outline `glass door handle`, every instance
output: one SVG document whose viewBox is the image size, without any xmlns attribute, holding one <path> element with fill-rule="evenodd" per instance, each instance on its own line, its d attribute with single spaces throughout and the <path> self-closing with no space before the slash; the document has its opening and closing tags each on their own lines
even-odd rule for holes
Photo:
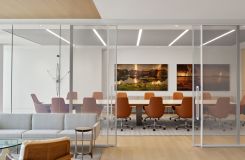
<svg viewBox="0 0 245 160">
<path fill-rule="evenodd" d="M 199 120 L 200 117 L 199 112 L 200 114 L 199 110 L 200 102 L 200 98 L 199 94 L 200 94 L 199 86 L 196 86 L 195 99 L 195 114 L 196 120 Z"/>
</svg>

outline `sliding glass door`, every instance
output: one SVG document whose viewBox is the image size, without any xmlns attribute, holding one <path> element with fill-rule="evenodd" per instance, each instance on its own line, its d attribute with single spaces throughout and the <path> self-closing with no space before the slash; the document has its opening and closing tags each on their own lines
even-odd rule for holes
<svg viewBox="0 0 245 160">
<path fill-rule="evenodd" d="M 200 130 L 193 129 L 194 145 L 207 146 L 223 146 L 238 145 L 240 142 L 240 110 L 239 81 L 240 83 L 239 74 L 239 51 L 237 38 L 238 28 L 235 26 L 202 26 L 200 32 L 200 49 L 196 52 L 194 52 L 194 71 L 194 83 L 193 87 L 195 99 L 193 105 L 194 110 L 193 119 L 193 125 L 200 128 Z M 196 137 L 200 137 L 197 141 Z"/>
</svg>

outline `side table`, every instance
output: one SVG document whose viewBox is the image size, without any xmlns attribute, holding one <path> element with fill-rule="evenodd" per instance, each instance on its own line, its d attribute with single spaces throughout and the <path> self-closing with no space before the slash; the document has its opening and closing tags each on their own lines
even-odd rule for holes
<svg viewBox="0 0 245 160">
<path fill-rule="evenodd" d="M 82 155 L 82 160 L 83 160 L 83 155 L 90 155 L 92 159 L 93 155 L 93 145 L 94 129 L 91 127 L 78 127 L 76 128 L 75 129 L 75 157 L 76 159 L 77 155 Z M 91 136 L 89 150 L 88 152 L 84 153 L 84 133 L 87 132 L 91 132 Z M 79 133 L 83 134 L 81 135 L 82 137 L 81 136 L 82 146 L 82 152 L 78 152 L 77 150 L 78 134 Z"/>
</svg>

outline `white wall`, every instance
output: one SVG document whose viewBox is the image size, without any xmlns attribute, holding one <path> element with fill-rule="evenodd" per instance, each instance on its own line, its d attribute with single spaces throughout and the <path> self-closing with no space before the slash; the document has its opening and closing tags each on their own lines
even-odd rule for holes
<svg viewBox="0 0 245 160">
<path fill-rule="evenodd" d="M 177 72 L 177 64 L 193 64 L 193 47 L 122 47 L 118 48 L 117 63 L 120 64 L 168 64 L 168 91 L 155 91 L 156 95 L 168 96 L 172 95 L 172 92 L 176 91 L 177 87 L 177 80 L 176 76 Z M 234 53 L 235 47 L 209 47 L 205 49 L 205 62 L 212 64 L 230 64 L 230 74 L 231 79 L 230 81 L 231 85 L 232 93 L 228 93 L 230 95 L 234 95 L 235 92 L 233 87 L 235 84 L 234 74 L 236 73 L 235 69 L 234 60 Z M 140 91 L 127 91 L 128 95 L 143 96 L 144 92 Z M 184 95 L 188 96 L 192 95 L 192 91 L 184 91 Z"/>
<path fill-rule="evenodd" d="M 92 92 L 95 91 L 101 91 L 102 89 L 102 52 L 101 48 L 83 48 L 79 47 L 74 49 L 74 64 L 73 68 L 74 68 L 73 76 L 74 74 L 73 86 L 73 90 L 78 92 L 79 99 L 81 99 L 84 97 L 92 96 Z"/>
<path fill-rule="evenodd" d="M 3 47 L 4 46 L 0 45 L 0 112 L 4 111 L 3 110 Z"/>
<path fill-rule="evenodd" d="M 12 83 L 13 112 L 34 112 L 34 106 L 30 94 L 34 93 L 38 96 L 39 100 L 45 103 L 51 103 L 51 97 L 56 97 L 56 85 L 55 80 L 56 72 L 57 58 L 56 56 L 59 52 L 59 48 L 56 46 L 14 46 L 13 67 L 13 85 Z M 11 102 L 9 98 L 10 97 L 11 85 L 11 48 L 8 46 L 4 46 L 4 76 L 4 94 L 4 112 L 9 112 Z M 68 70 L 69 58 L 68 59 L 69 48 L 62 50 L 63 61 L 63 65 L 61 71 L 63 76 Z M 69 85 L 68 76 L 61 82 L 61 96 L 67 93 Z"/>
</svg>

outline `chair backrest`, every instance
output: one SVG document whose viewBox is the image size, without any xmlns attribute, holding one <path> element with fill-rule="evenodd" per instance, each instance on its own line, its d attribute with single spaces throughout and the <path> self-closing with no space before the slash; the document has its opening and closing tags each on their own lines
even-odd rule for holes
<svg viewBox="0 0 245 160">
<path fill-rule="evenodd" d="M 148 105 L 145 109 L 147 110 L 145 110 L 147 115 L 152 118 L 160 118 L 164 113 L 165 108 L 162 102 L 163 101 L 162 97 L 152 97 L 150 98 L 149 107 Z"/>
<path fill-rule="evenodd" d="M 34 103 L 41 104 L 41 102 L 40 102 L 35 94 L 31 94 L 31 97 Z"/>
<path fill-rule="evenodd" d="M 98 113 L 96 114 L 100 115 L 102 110 L 101 109 L 96 103 L 96 99 L 92 97 L 84 97 L 83 100 L 82 112 L 85 113 Z"/>
<path fill-rule="evenodd" d="M 173 95 L 173 99 L 176 100 L 182 100 L 183 98 L 184 97 L 182 92 L 174 92 Z"/>
<path fill-rule="evenodd" d="M 240 103 L 240 114 L 244 114 L 245 110 L 245 95 L 244 95 L 241 100 Z"/>
<path fill-rule="evenodd" d="M 122 97 L 127 97 L 127 93 L 125 92 L 118 92 L 117 94 L 117 98 Z"/>
<path fill-rule="evenodd" d="M 102 100 L 103 98 L 103 92 L 100 92 L 96 91 L 95 93 L 94 91 L 92 97 L 96 99 L 97 100 Z"/>
<path fill-rule="evenodd" d="M 208 113 L 213 116 L 217 118 L 226 118 L 231 112 L 232 114 L 232 105 L 230 103 L 230 97 L 219 97 L 217 100 L 216 105 L 210 106 L 208 108 Z"/>
<path fill-rule="evenodd" d="M 154 92 L 145 92 L 144 97 L 145 100 L 150 100 L 150 98 L 155 96 Z"/>
<path fill-rule="evenodd" d="M 50 106 L 48 105 L 43 104 L 40 102 L 35 94 L 31 94 L 31 97 L 33 101 L 36 113 L 50 113 Z"/>
<path fill-rule="evenodd" d="M 45 140 L 34 140 L 24 141 L 21 146 L 20 154 L 20 158 L 18 159 L 31 160 L 54 160 L 58 159 L 67 160 L 71 160 L 70 149 L 70 142 L 69 138 L 65 137 L 60 138 Z"/>
<path fill-rule="evenodd" d="M 66 99 L 68 100 L 72 99 L 70 100 L 77 100 L 77 96 L 78 98 L 77 93 L 78 92 L 68 92 Z"/>
<path fill-rule="evenodd" d="M 203 92 L 203 99 L 206 100 L 211 100 L 212 98 L 212 96 L 210 92 Z"/>
<path fill-rule="evenodd" d="M 193 104 L 192 99 L 192 97 L 185 97 L 182 99 L 182 103 L 181 106 L 179 106 L 175 107 L 176 111 L 176 113 L 179 117 L 184 118 L 192 118 L 192 102 Z"/>
<path fill-rule="evenodd" d="M 131 112 L 131 108 L 129 104 L 128 99 L 127 97 L 117 97 L 117 104 L 116 108 L 117 106 L 116 112 L 117 110 L 117 118 L 126 118 L 130 116 Z"/>
<path fill-rule="evenodd" d="M 65 104 L 64 98 L 58 97 L 53 97 L 52 99 L 52 103 L 50 109 L 52 113 L 68 113 L 69 111 L 69 105 Z"/>
</svg>

